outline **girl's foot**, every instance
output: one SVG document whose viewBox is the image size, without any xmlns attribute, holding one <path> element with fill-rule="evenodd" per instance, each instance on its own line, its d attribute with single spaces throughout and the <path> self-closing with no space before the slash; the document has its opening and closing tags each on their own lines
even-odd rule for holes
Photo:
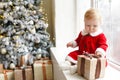
<svg viewBox="0 0 120 80">
<path fill-rule="evenodd" d="M 66 62 L 62 62 L 60 65 L 61 69 L 64 70 L 69 70 L 71 65 L 72 64 L 68 61 L 64 61 Z"/>
<path fill-rule="evenodd" d="M 70 66 L 70 73 L 73 74 L 77 72 L 77 65 L 74 65 Z"/>
</svg>

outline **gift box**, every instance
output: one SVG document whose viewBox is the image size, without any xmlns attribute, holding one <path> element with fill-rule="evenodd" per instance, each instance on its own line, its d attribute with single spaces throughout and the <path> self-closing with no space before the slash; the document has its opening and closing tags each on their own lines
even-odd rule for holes
<svg viewBox="0 0 120 80">
<path fill-rule="evenodd" d="M 33 80 L 33 71 L 31 66 L 30 66 L 24 69 L 25 76 L 25 79 L 23 80 Z"/>
<path fill-rule="evenodd" d="M 3 64 L 0 64 L 0 73 L 4 72 L 3 71 Z"/>
<path fill-rule="evenodd" d="M 22 55 L 18 57 L 18 67 L 20 67 L 27 64 L 26 63 L 25 58 L 27 57 Z"/>
<path fill-rule="evenodd" d="M 14 74 L 15 80 L 33 80 L 33 71 L 31 66 L 28 66 L 23 69 L 18 68 L 14 70 Z"/>
<path fill-rule="evenodd" d="M 12 70 L 4 70 L 6 75 L 7 75 L 7 80 L 14 80 L 14 71 Z"/>
<path fill-rule="evenodd" d="M 14 80 L 14 75 L 13 70 L 5 70 L 1 73 L 0 74 L 0 80 Z"/>
<path fill-rule="evenodd" d="M 51 60 L 37 60 L 39 61 L 35 61 L 34 65 L 33 63 L 34 73 L 34 80 L 53 80 L 52 66 L 52 64 Z"/>
<path fill-rule="evenodd" d="M 24 55 L 19 56 L 18 61 L 18 66 L 20 67 L 25 65 L 26 67 L 28 64 L 28 59 L 30 55 L 28 54 Z"/>
<path fill-rule="evenodd" d="M 20 69 L 18 68 L 14 70 L 14 76 L 15 80 L 24 80 L 22 69 Z"/>
<path fill-rule="evenodd" d="M 0 73 L 0 80 L 7 80 L 7 76 L 2 73 Z"/>
<path fill-rule="evenodd" d="M 89 80 L 93 80 L 99 78 L 103 78 L 105 74 L 106 60 L 106 58 L 98 57 L 100 58 L 96 57 L 91 57 L 83 55 L 79 55 L 78 58 L 77 71 L 79 75 L 84 77 Z"/>
</svg>

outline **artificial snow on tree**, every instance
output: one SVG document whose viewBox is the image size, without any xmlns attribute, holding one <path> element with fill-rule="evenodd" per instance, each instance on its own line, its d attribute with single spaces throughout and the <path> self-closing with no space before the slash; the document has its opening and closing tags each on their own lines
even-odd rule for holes
<svg viewBox="0 0 120 80">
<path fill-rule="evenodd" d="M 50 58 L 49 49 L 52 45 L 51 41 L 50 40 L 50 36 L 48 32 L 46 30 L 48 26 L 48 25 L 45 21 L 43 17 L 44 17 L 43 11 L 42 13 L 40 9 L 38 6 L 39 0 L 35 0 L 36 1 L 38 1 L 37 3 L 35 2 L 30 2 L 34 0 L 21 1 L 23 0 L 17 1 L 15 0 L 13 3 L 12 1 L 6 2 L 6 3 L 0 10 L 0 64 L 1 62 L 4 66 L 4 68 L 10 68 L 12 69 L 16 67 L 14 66 L 20 66 L 21 62 L 21 57 L 24 56 L 25 64 L 29 64 L 31 65 L 35 59 L 46 58 Z M 35 5 L 36 3 L 37 5 L 37 6 Z"/>
<path fill-rule="evenodd" d="M 13 2 L 26 1 L 29 3 L 33 4 L 34 5 L 39 6 L 41 1 L 42 0 L 0 0 L 0 2 L 11 2 L 9 1 Z"/>
</svg>

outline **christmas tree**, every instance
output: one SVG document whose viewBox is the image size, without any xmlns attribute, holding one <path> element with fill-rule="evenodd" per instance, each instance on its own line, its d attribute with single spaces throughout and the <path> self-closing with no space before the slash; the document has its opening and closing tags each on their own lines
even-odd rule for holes
<svg viewBox="0 0 120 80">
<path fill-rule="evenodd" d="M 21 56 L 24 56 L 25 60 L 25 64 L 33 64 L 33 61 L 37 59 L 44 58 L 50 58 L 49 49 L 52 45 L 51 41 L 48 39 L 50 39 L 50 35 L 49 34 L 46 30 L 48 26 L 46 15 L 46 14 L 43 10 L 43 2 L 42 2 L 38 0 L 33 0 L 23 1 L 21 0 L 17 1 L 15 0 L 14 2 L 12 1 L 5 2 L 5 3 L 2 8 L 1 6 L 0 13 L 0 64 L 1 62 L 4 66 L 4 68 L 9 68 L 13 69 L 16 67 L 14 66 L 19 66 L 21 63 Z M 37 5 L 41 4 L 40 5 L 40 6 Z M 33 1 L 35 2 L 32 2 Z"/>
</svg>

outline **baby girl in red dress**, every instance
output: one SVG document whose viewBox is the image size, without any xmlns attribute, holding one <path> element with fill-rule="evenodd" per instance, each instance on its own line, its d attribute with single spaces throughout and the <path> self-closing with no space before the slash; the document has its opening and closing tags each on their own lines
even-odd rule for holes
<svg viewBox="0 0 120 80">
<path fill-rule="evenodd" d="M 105 57 L 105 55 L 107 48 L 108 47 L 106 38 L 101 28 L 101 17 L 97 9 L 94 9 L 92 8 L 90 9 L 85 13 L 84 18 L 84 25 L 85 25 L 83 30 L 81 31 L 80 32 L 78 36 L 75 40 L 68 43 L 67 42 L 67 47 L 71 47 L 73 48 L 78 47 L 78 50 L 76 50 L 72 52 L 70 52 L 66 58 L 64 63 L 62 64 L 61 65 L 62 69 L 65 70 L 70 69 L 71 74 L 72 73 L 75 73 L 77 68 L 77 57 L 78 55 L 82 55 L 85 52 L 92 54 L 99 55 L 103 57 Z"/>
</svg>

